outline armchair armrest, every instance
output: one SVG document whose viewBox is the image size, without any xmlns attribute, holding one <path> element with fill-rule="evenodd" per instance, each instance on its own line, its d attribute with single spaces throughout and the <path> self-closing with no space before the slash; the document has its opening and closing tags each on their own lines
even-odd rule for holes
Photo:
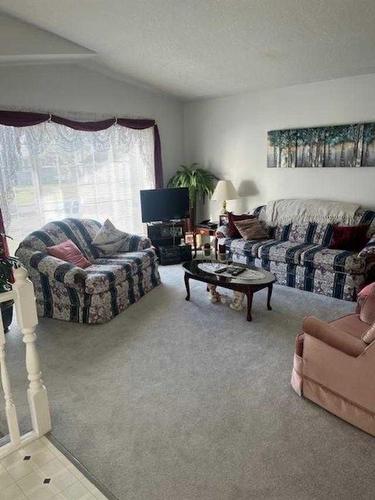
<svg viewBox="0 0 375 500">
<path fill-rule="evenodd" d="M 16 251 L 17 256 L 27 269 L 33 268 L 34 269 L 45 276 L 50 280 L 55 280 L 71 288 L 83 289 L 83 284 L 87 276 L 87 274 L 85 270 L 76 266 L 75 265 L 52 256 L 40 251 L 36 251 L 30 248 L 22 247 Z"/>
<path fill-rule="evenodd" d="M 303 331 L 307 334 L 340 351 L 350 356 L 355 357 L 359 356 L 364 351 L 366 344 L 359 339 L 326 322 L 320 320 L 314 317 L 306 317 L 303 322 Z"/>
<path fill-rule="evenodd" d="M 146 237 L 140 236 L 141 235 L 126 234 L 122 244 L 118 251 L 119 252 L 134 252 L 144 250 L 153 246 L 150 239 Z"/>
</svg>

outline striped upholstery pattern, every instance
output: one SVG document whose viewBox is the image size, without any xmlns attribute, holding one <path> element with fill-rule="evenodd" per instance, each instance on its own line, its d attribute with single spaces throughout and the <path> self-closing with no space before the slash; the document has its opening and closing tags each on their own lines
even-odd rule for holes
<svg viewBox="0 0 375 500">
<path fill-rule="evenodd" d="M 256 241 L 245 241 L 241 239 L 220 238 L 225 232 L 225 228 L 220 228 L 219 245 L 224 243 L 234 262 L 262 267 L 274 273 L 279 284 L 347 300 L 355 300 L 359 288 L 370 279 L 375 279 L 375 211 L 359 209 L 355 216 L 355 224 L 369 224 L 368 238 L 374 235 L 365 248 L 359 252 L 351 252 L 343 250 L 334 250 L 328 248 L 332 237 L 333 225 L 310 222 L 301 224 L 293 223 L 269 229 L 274 239 Z M 264 221 L 266 206 L 256 208 L 253 213 Z"/>
<path fill-rule="evenodd" d="M 38 312 L 40 316 L 85 323 L 102 323 L 111 319 L 136 301 L 160 283 L 160 279 L 156 256 L 149 239 L 136 235 L 130 235 L 123 247 L 129 250 L 109 256 L 102 256 L 97 248 L 91 243 L 102 224 L 96 221 L 85 219 L 65 219 L 46 224 L 43 228 L 30 234 L 21 243 L 16 253 L 22 263 L 27 269 L 35 290 Z M 46 248 L 61 242 L 71 238 L 93 265 L 82 269 L 47 254 Z"/>
</svg>

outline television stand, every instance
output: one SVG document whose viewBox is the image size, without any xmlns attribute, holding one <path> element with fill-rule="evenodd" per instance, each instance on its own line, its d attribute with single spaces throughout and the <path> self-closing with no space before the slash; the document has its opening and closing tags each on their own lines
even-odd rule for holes
<svg viewBox="0 0 375 500">
<path fill-rule="evenodd" d="M 192 256 L 191 245 L 180 244 L 181 240 L 185 238 L 185 234 L 186 220 L 180 220 L 178 221 L 171 221 L 148 223 L 147 226 L 147 235 L 155 249 L 161 265 L 174 264 L 192 260 Z"/>
</svg>

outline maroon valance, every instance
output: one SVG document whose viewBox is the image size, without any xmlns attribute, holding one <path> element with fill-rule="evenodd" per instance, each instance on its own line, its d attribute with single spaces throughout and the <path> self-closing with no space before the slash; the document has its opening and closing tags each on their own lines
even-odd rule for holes
<svg viewBox="0 0 375 500">
<path fill-rule="evenodd" d="M 67 119 L 53 114 L 12 111 L 0 110 L 0 125 L 19 127 L 24 127 L 36 125 L 47 121 L 51 121 L 71 128 L 76 130 L 93 132 L 106 129 L 116 124 L 131 129 L 141 130 L 153 127 L 154 133 L 154 152 L 155 174 L 155 186 L 159 188 L 163 187 L 163 172 L 162 167 L 161 144 L 159 132 L 155 120 L 147 119 L 113 118 L 97 121 L 85 122 Z"/>
</svg>

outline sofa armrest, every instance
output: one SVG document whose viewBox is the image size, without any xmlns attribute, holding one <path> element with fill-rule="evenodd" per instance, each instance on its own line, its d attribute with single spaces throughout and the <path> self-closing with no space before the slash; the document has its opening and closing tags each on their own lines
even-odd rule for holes
<svg viewBox="0 0 375 500">
<path fill-rule="evenodd" d="M 85 270 L 70 263 L 49 255 L 43 252 L 24 247 L 22 247 L 17 250 L 16 255 L 27 269 L 33 268 L 41 274 L 45 276 L 50 280 L 55 280 L 71 288 L 83 289 L 82 288 L 87 275 Z"/>
<path fill-rule="evenodd" d="M 320 320 L 314 317 L 308 317 L 304 319 L 303 326 L 303 331 L 307 334 L 340 351 L 350 356 L 357 357 L 364 351 L 366 344 L 359 339 L 349 334 L 326 322 Z"/>
<path fill-rule="evenodd" d="M 215 236 L 219 239 L 228 237 L 228 226 L 226 225 L 220 225 L 216 230 Z"/>
<path fill-rule="evenodd" d="M 132 252 L 141 251 L 153 247 L 150 239 L 146 237 L 138 235 L 132 234 L 127 234 L 121 246 L 116 252 Z"/>
<path fill-rule="evenodd" d="M 372 235 L 371 239 L 368 242 L 364 248 L 359 252 L 358 257 L 363 258 L 364 258 L 369 261 L 374 260 L 375 260 L 375 235 Z"/>
</svg>

